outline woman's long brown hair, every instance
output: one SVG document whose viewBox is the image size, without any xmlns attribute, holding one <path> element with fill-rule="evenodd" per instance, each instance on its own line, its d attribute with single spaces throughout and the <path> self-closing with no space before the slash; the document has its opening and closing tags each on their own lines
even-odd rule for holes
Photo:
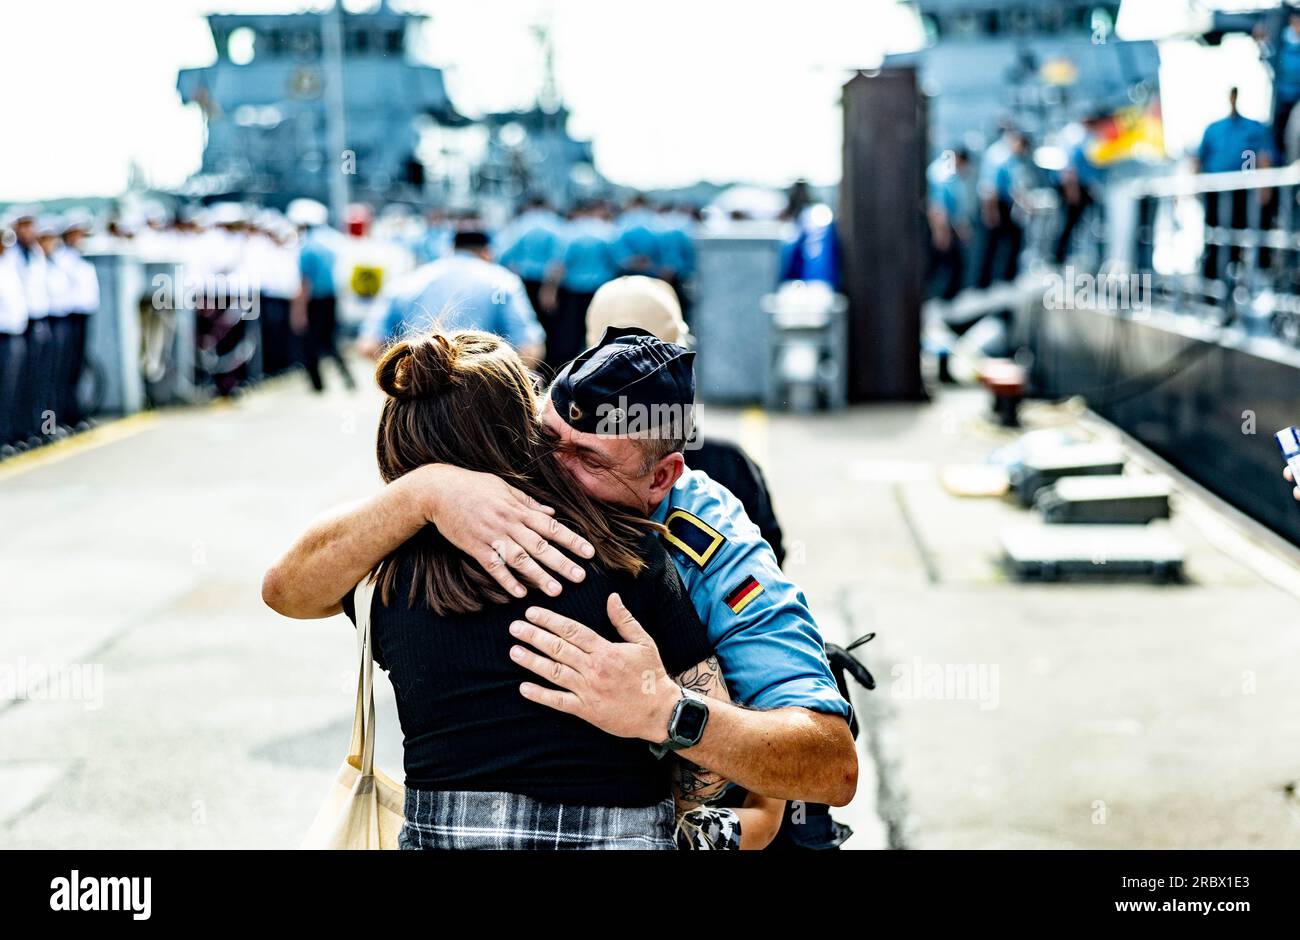
<svg viewBox="0 0 1300 940">
<path fill-rule="evenodd" d="M 377 431 L 377 457 L 381 476 L 388 483 L 421 466 L 435 462 L 493 474 L 555 511 L 559 520 L 584 536 L 595 548 L 595 563 L 604 570 L 638 574 L 645 566 L 635 547 L 652 524 L 626 511 L 596 502 L 582 491 L 555 460 L 559 442 L 542 426 L 534 384 L 518 355 L 503 339 L 478 330 L 410 336 L 392 345 L 378 362 L 375 379 L 388 396 Z M 427 526 L 380 564 L 378 585 L 383 603 L 388 604 L 400 564 L 409 559 L 415 567 L 406 602 L 411 606 L 422 600 L 439 615 L 471 612 L 512 599 L 476 561 L 454 547 L 432 526 Z"/>
</svg>

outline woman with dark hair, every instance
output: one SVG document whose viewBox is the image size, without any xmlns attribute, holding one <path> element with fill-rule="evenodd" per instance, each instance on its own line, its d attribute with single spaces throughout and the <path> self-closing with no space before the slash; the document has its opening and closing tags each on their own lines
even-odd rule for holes
<svg viewBox="0 0 1300 940">
<path fill-rule="evenodd" d="M 642 740 L 614 737 L 577 718 L 526 700 L 519 685 L 537 678 L 511 660 L 510 622 L 522 619 L 531 601 L 510 596 L 478 565 L 429 525 L 379 565 L 372 620 L 373 653 L 393 681 L 404 738 L 406 817 L 399 844 L 406 848 L 674 848 L 677 808 L 691 809 L 726 785 L 721 779 L 679 760 L 658 760 Z M 490 334 L 467 331 L 409 338 L 390 346 L 377 365 L 376 379 L 387 395 L 378 430 L 377 462 L 386 483 L 429 463 L 448 464 L 497 475 L 555 513 L 557 518 L 596 546 L 582 581 L 545 600 L 549 609 L 582 623 L 601 626 L 607 639 L 619 640 L 606 612 L 615 594 L 652 636 L 668 671 L 700 694 L 728 697 L 706 634 L 651 522 L 587 497 L 555 459 L 560 443 L 544 428 L 531 376 L 509 344 Z M 355 622 L 351 595 L 343 607 Z"/>
</svg>

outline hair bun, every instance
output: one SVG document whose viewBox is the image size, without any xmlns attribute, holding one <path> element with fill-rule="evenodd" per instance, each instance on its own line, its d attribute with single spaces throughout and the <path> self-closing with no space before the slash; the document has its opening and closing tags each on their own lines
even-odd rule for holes
<svg viewBox="0 0 1300 940">
<path fill-rule="evenodd" d="M 376 369 L 376 381 L 382 390 L 395 399 L 406 401 L 432 397 L 458 385 L 455 369 L 458 350 L 446 336 L 435 333 L 427 336 L 399 341 L 386 350 Z"/>
</svg>

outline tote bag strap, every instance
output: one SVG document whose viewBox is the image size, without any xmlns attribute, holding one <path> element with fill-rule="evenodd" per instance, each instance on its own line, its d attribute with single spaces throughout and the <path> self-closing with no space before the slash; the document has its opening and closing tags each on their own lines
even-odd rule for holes
<svg viewBox="0 0 1300 940">
<path fill-rule="evenodd" d="M 349 751 L 349 761 L 357 761 L 362 776 L 370 776 L 373 772 L 373 759 L 375 743 L 375 710 L 373 688 L 373 654 L 371 630 L 371 612 L 376 581 L 369 574 L 356 587 L 353 596 L 356 625 L 358 656 L 358 674 L 356 700 L 351 745 Z"/>
</svg>

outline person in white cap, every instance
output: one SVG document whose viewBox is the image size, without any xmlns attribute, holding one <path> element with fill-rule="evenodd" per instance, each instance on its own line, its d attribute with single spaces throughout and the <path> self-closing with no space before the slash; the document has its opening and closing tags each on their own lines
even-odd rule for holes
<svg viewBox="0 0 1300 940">
<path fill-rule="evenodd" d="M 0 453 L 9 453 L 27 424 L 21 413 L 24 397 L 21 393 L 25 382 L 27 309 L 23 286 L 15 263 L 15 249 L 4 247 L 4 229 L 0 226 Z"/>
<path fill-rule="evenodd" d="M 264 210 L 256 215 L 248 241 L 248 257 L 253 285 L 258 289 L 260 317 L 263 375 L 273 376 L 285 371 L 294 363 L 293 336 L 290 324 L 290 309 L 301 288 L 296 231 L 283 215 L 274 210 Z"/>
<path fill-rule="evenodd" d="M 23 289 L 27 310 L 25 378 L 20 391 L 19 422 L 18 432 L 23 438 L 36 439 L 45 431 L 54 431 L 51 420 L 54 411 L 53 390 L 53 341 L 48 319 L 50 308 L 47 259 L 38 242 L 37 217 L 35 208 L 26 207 L 13 212 L 12 223 L 15 234 L 14 261 Z"/>
<path fill-rule="evenodd" d="M 83 245 L 92 225 L 91 218 L 87 213 L 75 211 L 67 214 L 60 222 L 61 245 L 52 256 L 53 265 L 62 272 L 67 284 L 67 313 L 64 319 L 64 370 L 61 376 L 65 397 L 63 408 L 67 424 L 74 427 L 85 419 L 77 392 L 84 369 L 89 320 L 99 309 L 100 291 L 97 273 L 93 264 L 83 256 Z"/>
<path fill-rule="evenodd" d="M 300 340 L 303 362 L 314 390 L 320 392 L 324 389 L 319 362 L 326 358 L 334 360 L 347 389 L 355 389 L 355 383 L 336 343 L 337 317 L 337 291 L 334 272 L 336 254 L 329 242 L 328 211 L 323 204 L 311 199 L 296 199 L 287 206 L 287 216 L 299 230 L 299 254 L 300 290 L 291 308 L 291 323 Z"/>
<path fill-rule="evenodd" d="M 66 271 L 56 263 L 55 257 L 61 246 L 60 219 L 54 216 L 41 216 L 37 222 L 37 237 L 40 248 L 46 259 L 46 284 L 49 301 L 48 323 L 51 343 L 50 362 L 51 368 L 49 394 L 56 426 L 69 428 L 73 425 L 69 390 L 66 381 L 70 369 L 68 363 L 71 356 L 68 314 L 72 307 L 71 286 Z"/>
<path fill-rule="evenodd" d="M 166 208 L 159 202 L 151 200 L 137 207 L 132 220 L 136 224 L 132 237 L 132 247 L 139 256 L 148 261 L 163 262 L 175 261 L 176 247 L 176 234 L 169 227 L 169 214 Z"/>
</svg>

